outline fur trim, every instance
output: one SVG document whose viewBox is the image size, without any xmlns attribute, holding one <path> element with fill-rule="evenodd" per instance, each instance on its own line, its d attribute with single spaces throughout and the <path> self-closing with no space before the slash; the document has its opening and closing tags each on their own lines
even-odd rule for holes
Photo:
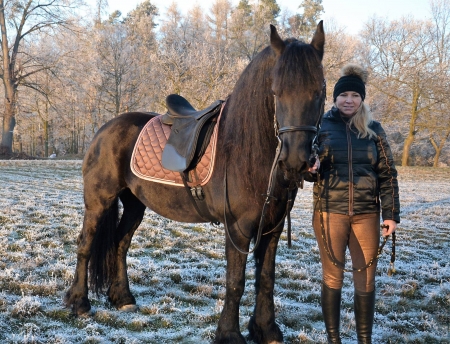
<svg viewBox="0 0 450 344">
<path fill-rule="evenodd" d="M 355 64 L 346 64 L 341 70 L 341 76 L 350 76 L 350 75 L 358 77 L 362 80 L 364 84 L 367 82 L 368 74 L 367 70 L 365 70 L 362 66 Z"/>
</svg>

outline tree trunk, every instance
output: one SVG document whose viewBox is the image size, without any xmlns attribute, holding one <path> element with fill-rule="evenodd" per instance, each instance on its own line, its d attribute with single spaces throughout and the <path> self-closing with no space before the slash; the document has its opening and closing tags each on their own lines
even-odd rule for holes
<svg viewBox="0 0 450 344">
<path fill-rule="evenodd" d="M 407 137 L 404 142 L 404 145 L 402 155 L 402 166 L 408 166 L 408 162 L 410 151 L 410 149 L 415 137 L 415 132 L 409 132 L 409 133 Z"/>
<path fill-rule="evenodd" d="M 433 160 L 433 167 L 438 167 L 439 159 L 441 153 L 441 149 L 437 149 Z"/>
<path fill-rule="evenodd" d="M 402 166 L 408 166 L 408 161 L 410 153 L 410 149 L 415 138 L 416 133 L 416 124 L 419 113 L 418 112 L 418 104 L 420 96 L 420 90 L 417 84 L 413 91 L 413 97 L 411 114 L 411 118 L 410 122 L 408 135 L 405 140 L 402 155 Z"/>
<path fill-rule="evenodd" d="M 14 128 L 16 123 L 15 118 L 15 110 L 16 112 L 15 102 L 17 95 L 17 87 L 15 84 L 14 74 L 13 74 L 15 63 L 15 58 L 18 51 L 14 51 L 10 54 L 5 15 L 5 8 L 4 1 L 0 0 L 0 21 L 1 41 L 3 72 L 2 78 L 3 80 L 5 96 L 5 108 L 3 120 L 2 137 L 0 148 L 0 153 L 12 154 L 13 134 Z"/>
<path fill-rule="evenodd" d="M 441 139 L 439 145 L 436 142 L 432 136 L 430 136 L 430 141 L 435 150 L 435 153 L 433 161 L 433 167 L 438 167 L 439 159 L 443 148 L 447 140 L 450 135 L 450 131 L 449 129 Z"/>
<path fill-rule="evenodd" d="M 44 120 L 44 153 L 45 157 L 48 157 L 49 155 L 49 129 L 48 120 Z"/>
<path fill-rule="evenodd" d="M 0 154 L 5 154 L 7 155 L 12 154 L 13 134 L 14 129 L 15 125 L 15 117 L 12 108 L 11 110 L 11 105 L 6 102 L 5 111 L 3 119 L 2 138 L 0 149 Z"/>
</svg>

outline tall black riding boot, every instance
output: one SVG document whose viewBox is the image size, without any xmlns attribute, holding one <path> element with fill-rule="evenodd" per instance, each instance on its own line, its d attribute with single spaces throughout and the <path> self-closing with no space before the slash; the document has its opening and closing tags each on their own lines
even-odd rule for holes
<svg viewBox="0 0 450 344">
<path fill-rule="evenodd" d="M 341 289 L 333 289 L 328 287 L 322 282 L 321 301 L 322 311 L 328 339 L 328 344 L 341 344 L 340 333 L 340 315 L 341 293 Z"/>
<path fill-rule="evenodd" d="M 375 290 L 371 292 L 359 292 L 355 291 L 354 300 L 354 307 L 356 327 L 357 334 L 358 344 L 371 344 L 372 330 L 374 318 L 375 304 Z"/>
</svg>

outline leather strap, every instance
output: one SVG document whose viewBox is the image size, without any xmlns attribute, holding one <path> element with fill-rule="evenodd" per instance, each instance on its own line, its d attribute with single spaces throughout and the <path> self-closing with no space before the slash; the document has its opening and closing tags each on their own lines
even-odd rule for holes
<svg viewBox="0 0 450 344">
<path fill-rule="evenodd" d="M 299 131 L 313 131 L 311 132 L 317 133 L 318 130 L 316 126 L 306 125 L 304 126 L 289 126 L 283 127 L 278 130 L 279 135 L 280 134 L 288 132 Z"/>
<path fill-rule="evenodd" d="M 197 212 L 206 222 L 210 222 L 217 225 L 221 223 L 211 215 L 207 207 L 206 201 L 205 201 L 202 187 L 200 186 L 189 187 L 187 183 L 187 178 L 185 173 L 180 173 L 183 183 L 188 194 L 190 200 Z"/>
</svg>

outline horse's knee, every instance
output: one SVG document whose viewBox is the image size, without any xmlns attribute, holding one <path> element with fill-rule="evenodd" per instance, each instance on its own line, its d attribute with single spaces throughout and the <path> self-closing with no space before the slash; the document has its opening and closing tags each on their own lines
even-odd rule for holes
<svg viewBox="0 0 450 344">
<path fill-rule="evenodd" d="M 240 298 L 243 294 L 244 293 L 245 285 L 244 283 L 241 283 L 237 284 L 232 284 L 228 286 L 227 287 L 227 296 L 232 299 L 236 298 Z"/>
</svg>

